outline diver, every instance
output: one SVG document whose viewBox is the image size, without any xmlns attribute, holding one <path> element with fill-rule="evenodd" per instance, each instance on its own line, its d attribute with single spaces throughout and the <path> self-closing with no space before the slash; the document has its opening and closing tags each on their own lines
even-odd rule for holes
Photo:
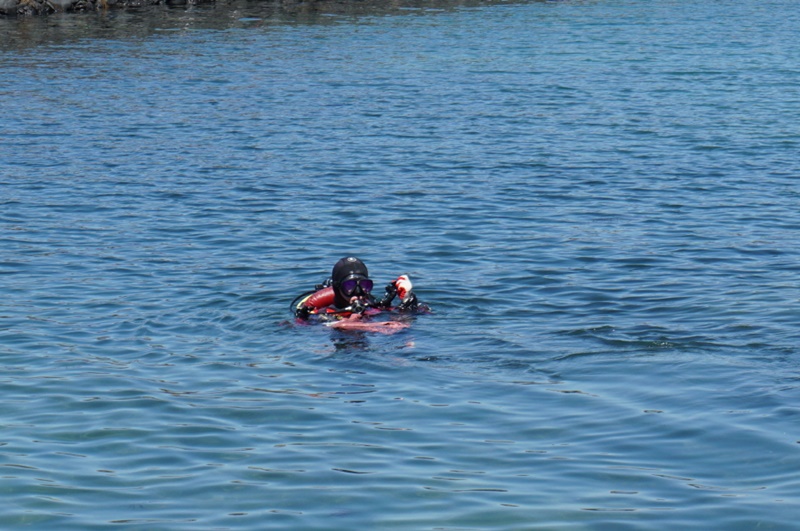
<svg viewBox="0 0 800 531">
<path fill-rule="evenodd" d="M 369 277 L 367 266 L 359 259 L 351 256 L 340 259 L 334 266 L 330 278 L 323 283 L 316 286 L 314 291 L 302 294 L 292 302 L 292 310 L 298 319 L 309 320 L 313 314 L 323 321 L 346 318 L 355 315 L 371 315 L 388 310 L 395 310 L 406 313 L 430 310 L 427 306 L 420 303 L 412 290 L 413 286 L 407 275 L 402 275 L 387 285 L 383 297 L 378 299 L 372 294 L 374 283 Z M 397 296 L 401 301 L 395 308 L 391 305 Z"/>
</svg>

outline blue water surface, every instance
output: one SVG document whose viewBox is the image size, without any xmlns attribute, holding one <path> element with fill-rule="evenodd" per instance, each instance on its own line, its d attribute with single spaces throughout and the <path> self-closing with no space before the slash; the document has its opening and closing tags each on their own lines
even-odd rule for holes
<svg viewBox="0 0 800 531">
<path fill-rule="evenodd" d="M 610 1 L 276 5 L 244 2 L 180 9 L 155 8 L 0 20 L 0 360 L 0 528 L 224 530 L 794 529 L 800 515 L 800 379 L 798 310 L 800 202 L 800 49 L 795 44 L 800 12 L 790 0 Z M 292 323 L 290 300 L 326 278 L 334 262 L 348 253 L 363 258 L 378 286 L 405 272 L 434 311 L 397 335 L 350 334 Z"/>
</svg>

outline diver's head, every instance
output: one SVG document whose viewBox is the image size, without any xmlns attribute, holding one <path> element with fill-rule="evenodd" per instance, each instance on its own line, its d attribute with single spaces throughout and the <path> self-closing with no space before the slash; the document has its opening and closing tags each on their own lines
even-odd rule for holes
<svg viewBox="0 0 800 531">
<path fill-rule="evenodd" d="M 369 279 L 366 265 L 359 259 L 355 257 L 345 257 L 340 260 L 334 265 L 331 276 L 335 297 L 334 305 L 339 308 L 344 308 L 351 305 L 351 302 L 355 299 L 366 299 L 371 291 L 374 283 Z"/>
</svg>

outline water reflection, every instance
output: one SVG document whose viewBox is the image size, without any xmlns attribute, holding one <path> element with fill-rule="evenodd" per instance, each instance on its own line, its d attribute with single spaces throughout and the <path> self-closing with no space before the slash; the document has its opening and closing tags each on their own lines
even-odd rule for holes
<svg viewBox="0 0 800 531">
<path fill-rule="evenodd" d="M 343 18 L 404 14 L 410 15 L 431 14 L 460 8 L 519 3 L 500 0 L 417 0 L 325 1 L 271 1 L 233 0 L 229 2 L 184 6 L 157 5 L 138 8 L 123 8 L 77 13 L 60 13 L 38 17 L 0 17 L 0 29 L 7 37 L 0 41 L 0 50 L 26 50 L 33 46 L 62 44 L 90 39 L 120 39 L 143 38 L 165 31 L 222 30 L 268 26 L 278 24 L 301 24 L 322 25 L 338 23 Z M 530 0 L 534 2 L 543 2 L 546 0 Z"/>
<path fill-rule="evenodd" d="M 370 349 L 370 342 L 366 332 L 354 330 L 332 330 L 330 339 L 335 351 L 340 352 L 367 351 Z"/>
</svg>

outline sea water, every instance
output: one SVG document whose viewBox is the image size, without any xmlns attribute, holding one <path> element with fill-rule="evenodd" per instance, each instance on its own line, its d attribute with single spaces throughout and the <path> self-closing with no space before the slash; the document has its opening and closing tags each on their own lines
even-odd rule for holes
<svg viewBox="0 0 800 531">
<path fill-rule="evenodd" d="M 0 527 L 43 529 L 430 530 L 617 529 L 793 529 L 800 515 L 799 312 L 800 148 L 800 9 L 790 0 L 610 1 L 295 5 L 238 2 L 185 9 L 158 8 L 0 20 Z M 419 297 L 434 309 L 397 335 L 347 334 L 319 326 L 296 326 L 288 309 L 292 299 L 325 279 L 338 258 L 353 254 L 365 260 L 378 289 L 401 273 L 409 274 Z"/>
</svg>

